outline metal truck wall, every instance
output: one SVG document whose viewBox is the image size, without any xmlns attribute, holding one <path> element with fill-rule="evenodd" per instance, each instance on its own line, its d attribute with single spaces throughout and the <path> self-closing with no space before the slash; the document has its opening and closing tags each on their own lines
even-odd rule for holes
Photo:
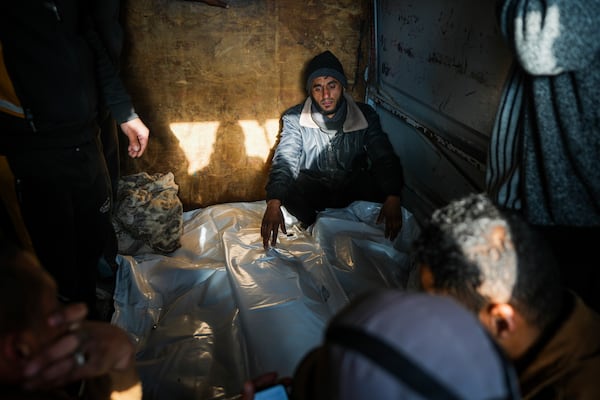
<svg viewBox="0 0 600 400">
<path fill-rule="evenodd" d="M 488 141 L 504 82 L 513 59 L 499 31 L 493 1 L 463 0 L 422 0 L 418 1 L 376 0 L 374 7 L 375 20 L 374 33 L 375 67 L 373 83 L 368 90 L 368 99 L 377 109 L 385 129 L 403 162 L 408 189 L 407 197 L 415 213 L 425 212 L 463 194 L 483 189 Z"/>
</svg>

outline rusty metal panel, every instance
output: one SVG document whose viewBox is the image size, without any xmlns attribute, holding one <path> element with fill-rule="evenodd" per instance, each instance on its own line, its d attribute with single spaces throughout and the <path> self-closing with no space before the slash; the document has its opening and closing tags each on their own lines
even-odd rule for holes
<svg viewBox="0 0 600 400">
<path fill-rule="evenodd" d="M 369 87 L 368 97 L 379 109 L 383 124 L 403 161 L 407 181 L 411 190 L 420 194 L 419 202 L 429 202 L 435 207 L 466 192 L 483 190 L 488 142 L 504 83 L 513 60 L 497 26 L 494 3 L 475 0 L 424 0 L 417 1 L 377 0 L 375 4 L 375 38 L 376 68 L 374 83 Z"/>
<path fill-rule="evenodd" d="M 442 0 L 408 1 L 380 0 L 378 4 L 377 23 L 378 81 L 384 88 L 405 96 L 445 118 L 452 120 L 483 135 L 489 135 L 502 88 L 512 57 L 499 31 L 496 21 L 494 3 L 474 0 Z M 407 98 L 400 103 L 410 111 L 411 107 Z"/>
</svg>

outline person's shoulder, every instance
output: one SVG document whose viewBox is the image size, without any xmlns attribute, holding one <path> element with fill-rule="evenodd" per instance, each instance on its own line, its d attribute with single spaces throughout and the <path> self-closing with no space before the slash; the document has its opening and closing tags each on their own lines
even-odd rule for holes
<svg viewBox="0 0 600 400">
<path fill-rule="evenodd" d="M 578 336 L 582 342 L 581 345 L 589 348 L 588 344 L 594 346 L 594 351 L 598 353 L 596 359 L 600 362 L 600 342 L 596 341 L 600 334 L 600 314 L 576 294 L 571 292 L 575 302 L 574 308 L 566 320 L 567 331 Z"/>
<path fill-rule="evenodd" d="M 577 360 L 586 364 L 592 364 L 600 369 L 600 344 L 597 339 L 600 335 L 600 315 L 592 308 L 588 305 L 574 292 L 568 291 L 566 303 L 570 305 L 570 310 L 564 317 L 559 329 L 555 335 L 556 339 L 565 343 L 569 343 L 568 348 L 571 360 Z M 576 342 L 572 339 L 576 337 Z"/>
<path fill-rule="evenodd" d="M 301 114 L 304 104 L 305 103 L 300 103 L 290 107 L 284 111 L 283 116 L 283 117 L 292 116 L 298 116 Z"/>
<path fill-rule="evenodd" d="M 369 125 L 378 121 L 379 120 L 379 116 L 375 110 L 371 105 L 361 102 L 355 102 L 357 106 L 367 121 Z"/>
<path fill-rule="evenodd" d="M 557 389 L 562 394 L 561 398 L 570 399 L 580 399 L 584 398 L 595 399 L 600 398 L 600 385 L 598 385 L 598 373 L 600 366 L 600 357 L 597 355 L 589 358 L 578 360 L 578 362 L 573 364 L 572 368 L 554 385 Z"/>
<path fill-rule="evenodd" d="M 281 120 L 284 125 L 289 124 L 295 125 L 299 123 L 303 108 L 303 102 L 287 109 L 281 116 Z"/>
<path fill-rule="evenodd" d="M 364 115 L 368 118 L 371 116 L 375 116 L 377 115 L 375 109 L 370 105 L 366 103 L 356 101 L 355 103 Z"/>
</svg>

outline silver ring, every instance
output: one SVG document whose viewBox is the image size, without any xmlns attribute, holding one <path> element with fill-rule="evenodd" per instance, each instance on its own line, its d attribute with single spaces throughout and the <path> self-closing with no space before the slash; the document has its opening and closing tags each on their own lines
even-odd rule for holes
<svg viewBox="0 0 600 400">
<path fill-rule="evenodd" d="M 73 354 L 74 361 L 77 367 L 81 367 L 86 363 L 86 359 L 84 353 L 80 352 L 82 351 L 78 351 Z"/>
</svg>

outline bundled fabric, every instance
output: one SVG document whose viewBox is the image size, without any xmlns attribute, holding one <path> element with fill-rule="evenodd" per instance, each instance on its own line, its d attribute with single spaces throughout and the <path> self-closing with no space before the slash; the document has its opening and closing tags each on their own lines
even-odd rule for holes
<svg viewBox="0 0 600 400">
<path fill-rule="evenodd" d="M 183 230 L 183 207 L 178 195 L 178 186 L 174 181 L 174 176 L 171 172 L 164 174 L 159 173 L 151 175 L 144 172 L 122 177 L 119 183 L 118 196 L 113 217 L 113 222 L 119 243 L 119 253 L 132 255 L 147 252 L 170 253 L 181 246 L 180 240 Z"/>
</svg>

